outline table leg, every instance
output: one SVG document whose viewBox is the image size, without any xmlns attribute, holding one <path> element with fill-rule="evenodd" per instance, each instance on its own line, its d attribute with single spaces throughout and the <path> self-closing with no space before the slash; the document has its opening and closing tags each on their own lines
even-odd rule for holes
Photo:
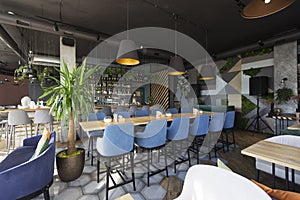
<svg viewBox="0 0 300 200">
<path fill-rule="evenodd" d="M 286 181 L 285 179 L 286 183 L 286 189 L 289 190 L 289 168 L 287 167 L 285 167 L 285 177 Z"/>
<path fill-rule="evenodd" d="M 290 169 L 292 170 L 292 190 L 295 191 L 295 170 L 294 169 Z"/>
<path fill-rule="evenodd" d="M 272 163 L 272 175 L 273 177 L 272 188 L 275 188 L 275 165 L 276 164 Z"/>
</svg>

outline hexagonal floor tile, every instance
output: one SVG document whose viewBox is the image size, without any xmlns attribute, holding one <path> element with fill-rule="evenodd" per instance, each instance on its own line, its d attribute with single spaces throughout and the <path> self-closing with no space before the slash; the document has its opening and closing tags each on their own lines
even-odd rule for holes
<svg viewBox="0 0 300 200">
<path fill-rule="evenodd" d="M 150 187 L 146 187 L 141 191 L 143 192 L 141 192 L 144 197 L 148 200 L 160 200 L 164 198 L 167 192 L 166 191 L 163 187 L 157 184 L 158 185 L 153 185 L 155 184 L 148 186 Z"/>
<path fill-rule="evenodd" d="M 83 186 L 87 184 L 87 183 L 91 181 L 91 179 L 89 175 L 84 175 L 84 174 L 82 175 L 77 179 L 73 181 L 68 183 L 68 185 L 72 187 L 77 186 Z"/>
<path fill-rule="evenodd" d="M 71 187 L 64 190 L 58 195 L 54 197 L 54 200 L 69 199 L 77 199 L 82 196 L 82 191 L 80 187 L 73 187 L 71 188 Z"/>
<path fill-rule="evenodd" d="M 105 188 L 105 183 L 104 181 L 100 181 L 98 184 L 97 181 L 92 181 L 90 182 L 82 188 L 84 194 L 96 194 L 98 193 Z"/>
</svg>

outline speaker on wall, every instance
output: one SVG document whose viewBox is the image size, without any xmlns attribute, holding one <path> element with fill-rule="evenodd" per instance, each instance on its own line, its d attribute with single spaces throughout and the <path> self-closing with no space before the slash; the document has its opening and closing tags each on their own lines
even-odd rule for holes
<svg viewBox="0 0 300 200">
<path fill-rule="evenodd" d="M 249 94 L 252 95 L 262 96 L 267 94 L 268 92 L 268 77 L 266 76 L 259 76 L 257 77 L 251 77 L 250 79 L 249 90 Z"/>
<path fill-rule="evenodd" d="M 66 37 L 63 37 L 62 40 L 62 44 L 64 45 L 73 47 L 75 43 L 74 40 L 74 39 Z"/>
</svg>

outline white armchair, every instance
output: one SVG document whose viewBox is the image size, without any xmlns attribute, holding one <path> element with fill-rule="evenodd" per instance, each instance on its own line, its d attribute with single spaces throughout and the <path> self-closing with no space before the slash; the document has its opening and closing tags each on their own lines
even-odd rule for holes
<svg viewBox="0 0 300 200">
<path fill-rule="evenodd" d="M 281 136 L 276 136 L 269 138 L 265 139 L 265 141 L 268 141 L 276 143 L 283 144 L 295 147 L 299 147 L 300 149 L 300 136 L 288 135 L 279 135 Z M 266 172 L 267 173 L 272 174 L 272 163 L 263 160 L 257 159 L 256 160 L 256 165 L 257 175 L 256 179 L 259 180 L 259 172 L 262 171 Z M 280 165 L 275 164 L 275 176 L 285 179 L 285 167 Z M 295 183 L 300 184 L 300 172 L 295 170 Z M 290 168 L 289 170 L 289 181 L 293 180 L 292 179 L 292 173 Z"/>
<path fill-rule="evenodd" d="M 174 200 L 221 200 L 242 200 L 271 200 L 267 193 L 260 188 L 252 182 L 244 177 L 239 175 L 235 173 L 224 169 L 209 165 L 193 165 L 188 171 L 184 183 L 182 193 Z"/>
</svg>

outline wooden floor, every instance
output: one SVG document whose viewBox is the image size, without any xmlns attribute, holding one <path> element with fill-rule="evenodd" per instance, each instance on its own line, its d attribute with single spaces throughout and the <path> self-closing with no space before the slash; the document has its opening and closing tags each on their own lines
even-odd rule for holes
<svg viewBox="0 0 300 200">
<path fill-rule="evenodd" d="M 249 179 L 255 179 L 255 162 L 254 158 L 242 155 L 241 150 L 259 141 L 269 137 L 272 137 L 273 135 L 262 133 L 257 133 L 245 131 L 235 131 L 237 147 L 235 150 L 223 153 L 222 149 L 218 153 L 220 158 L 222 158 L 228 161 L 228 166 L 235 172 Z M 181 191 L 183 186 L 183 182 L 178 179 L 174 177 L 170 177 L 164 179 L 161 184 L 165 188 L 166 188 L 168 192 L 166 196 L 165 200 L 173 199 L 179 195 Z M 266 173 L 261 172 L 260 178 L 260 182 L 272 188 L 272 176 Z M 275 184 L 277 189 L 281 189 L 286 190 L 284 180 L 276 177 L 276 182 Z M 300 186 L 296 184 L 296 192 L 300 192 Z M 216 165 L 212 162 L 208 162 L 201 164 L 207 164 Z"/>
</svg>

